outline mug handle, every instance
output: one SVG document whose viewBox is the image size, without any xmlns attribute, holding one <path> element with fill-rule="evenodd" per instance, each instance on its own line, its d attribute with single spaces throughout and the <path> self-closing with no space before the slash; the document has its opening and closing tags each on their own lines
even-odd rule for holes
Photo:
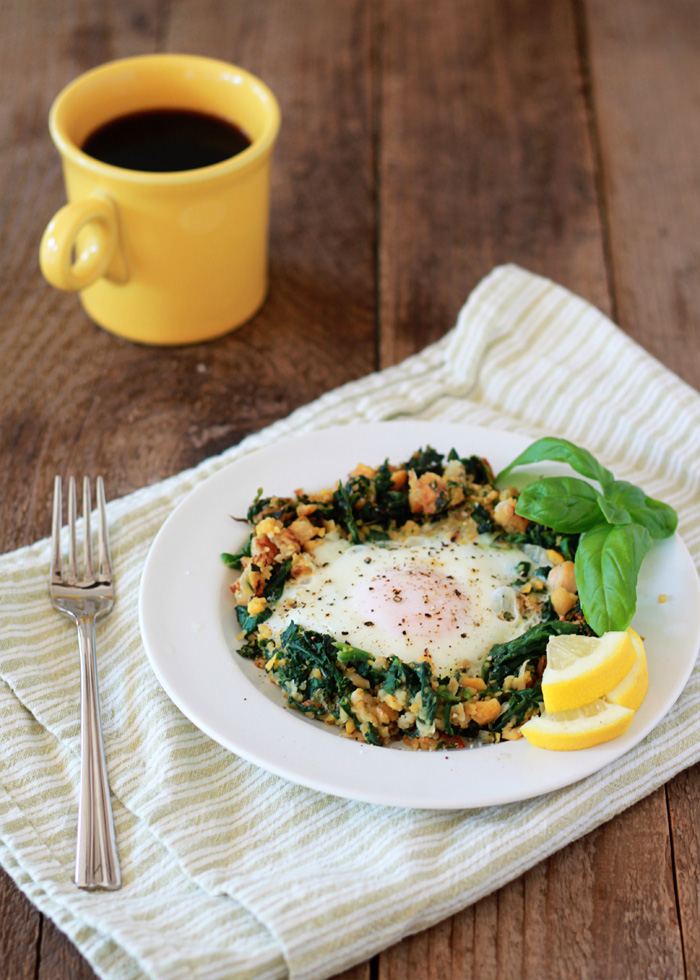
<svg viewBox="0 0 700 980">
<path fill-rule="evenodd" d="M 116 205 L 106 196 L 94 196 L 68 203 L 57 212 L 46 227 L 40 246 L 40 265 L 43 274 L 50 284 L 62 290 L 75 291 L 85 288 L 103 276 L 119 283 L 127 282 L 128 275 L 120 248 Z M 89 226 L 93 237 L 79 243 L 78 238 L 81 231 Z"/>
</svg>

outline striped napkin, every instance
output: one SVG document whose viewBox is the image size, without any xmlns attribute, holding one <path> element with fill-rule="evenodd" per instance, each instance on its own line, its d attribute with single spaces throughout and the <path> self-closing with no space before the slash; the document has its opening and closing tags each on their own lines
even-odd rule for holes
<svg viewBox="0 0 700 980">
<path fill-rule="evenodd" d="M 633 343 L 596 309 L 551 282 L 509 265 L 495 269 L 470 296 L 453 330 L 437 343 L 401 364 L 336 390 L 199 467 L 108 505 L 119 599 L 112 614 L 98 626 L 98 652 L 106 745 L 124 882 L 121 892 L 83 893 L 72 885 L 79 758 L 77 651 L 74 627 L 50 609 L 47 593 L 48 540 L 0 558 L 0 862 L 28 897 L 69 936 L 101 977 L 123 980 L 219 980 L 327 977 L 462 909 L 616 814 L 700 758 L 700 667 L 696 669 L 673 711 L 642 743 L 610 767 L 576 785 L 525 803 L 458 812 L 418 811 L 354 803 L 291 784 L 236 757 L 199 732 L 164 695 L 148 665 L 138 632 L 137 597 L 139 578 L 150 544 L 165 518 L 190 490 L 233 459 L 278 439 L 322 426 L 398 418 L 470 422 L 526 435 L 559 434 L 586 445 L 620 477 L 643 483 L 647 492 L 670 502 L 680 513 L 680 530 L 697 563 L 700 553 L 700 396 Z"/>
</svg>

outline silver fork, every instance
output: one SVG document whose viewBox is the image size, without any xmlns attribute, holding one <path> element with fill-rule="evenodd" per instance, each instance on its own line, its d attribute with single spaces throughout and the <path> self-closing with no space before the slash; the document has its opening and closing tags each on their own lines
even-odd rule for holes
<svg viewBox="0 0 700 980">
<path fill-rule="evenodd" d="M 81 771 L 76 854 L 75 882 L 78 887 L 88 889 L 119 889 L 121 882 L 102 735 L 95 649 L 95 618 L 112 610 L 114 600 L 113 579 L 108 537 L 103 477 L 97 477 L 98 540 L 98 566 L 94 570 L 91 525 L 91 492 L 89 479 L 85 476 L 83 484 L 83 575 L 79 579 L 76 540 L 77 509 L 75 479 L 70 477 L 68 492 L 69 549 L 67 567 L 63 567 L 61 541 L 62 511 L 62 481 L 57 475 L 54 485 L 50 595 L 55 608 L 73 619 L 78 629 L 81 684 Z"/>
</svg>

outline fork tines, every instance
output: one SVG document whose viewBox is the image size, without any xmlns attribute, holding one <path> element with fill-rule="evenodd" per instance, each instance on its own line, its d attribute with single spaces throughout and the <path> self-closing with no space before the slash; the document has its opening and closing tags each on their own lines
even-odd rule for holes
<svg viewBox="0 0 700 980">
<path fill-rule="evenodd" d="M 86 584 L 93 582 L 110 582 L 112 573 L 107 525 L 104 483 L 102 476 L 98 476 L 96 484 L 97 509 L 98 563 L 96 576 L 94 571 L 91 520 L 92 503 L 90 478 L 86 476 L 83 481 L 83 572 L 81 581 Z M 75 584 L 78 580 L 77 541 L 77 512 L 76 485 L 74 477 L 70 477 L 68 487 L 68 556 L 67 569 L 63 569 L 61 540 L 62 518 L 62 482 L 60 476 L 56 476 L 54 483 L 52 534 L 51 577 L 52 584 Z"/>
</svg>

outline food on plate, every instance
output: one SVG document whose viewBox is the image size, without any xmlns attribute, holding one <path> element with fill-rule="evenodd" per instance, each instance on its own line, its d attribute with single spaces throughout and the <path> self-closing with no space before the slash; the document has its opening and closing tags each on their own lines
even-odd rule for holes
<svg viewBox="0 0 700 980">
<path fill-rule="evenodd" d="M 545 437 L 534 442 L 498 475 L 499 483 L 517 467 L 549 460 L 567 464 L 586 479 L 565 476 L 545 477 L 528 484 L 519 496 L 515 514 L 539 522 L 554 530 L 580 534 L 575 561 L 575 575 L 582 612 L 595 634 L 624 630 L 629 626 L 636 607 L 636 585 L 641 565 L 654 540 L 670 537 L 676 530 L 678 519 L 675 510 L 669 505 L 646 495 L 642 489 L 626 481 L 616 480 L 611 471 L 601 465 L 589 451 L 564 439 Z M 590 481 L 598 483 L 599 491 Z"/>
<path fill-rule="evenodd" d="M 264 497 L 261 490 L 245 515 L 253 530 L 241 552 L 221 556 L 228 566 L 241 572 L 232 585 L 241 632 L 240 655 L 252 659 L 281 688 L 289 705 L 353 738 L 379 746 L 399 741 L 415 749 L 462 748 L 471 743 L 521 738 L 522 726 L 543 712 L 542 678 L 550 681 L 555 706 L 585 701 L 584 719 L 573 726 L 581 742 L 581 727 L 602 728 L 590 718 L 611 717 L 606 706 L 589 718 L 588 703 L 625 681 L 639 660 L 624 623 L 620 637 L 598 639 L 584 611 L 580 574 L 588 585 L 597 581 L 586 563 L 581 572 L 578 554 L 584 536 L 623 518 L 621 502 L 636 506 L 635 520 L 652 524 L 644 508 L 652 509 L 657 531 L 671 525 L 665 506 L 627 490 L 610 491 L 618 511 L 581 490 L 573 479 L 527 496 L 513 487 L 498 487 L 488 462 L 478 456 L 461 456 L 453 449 L 446 456 L 429 447 L 398 463 L 360 464 L 350 474 L 322 491 L 297 490 L 291 497 Z M 562 459 L 588 467 L 587 477 L 602 478 L 605 471 L 581 449 L 554 439 L 541 458 Z M 629 681 L 613 711 L 618 729 L 643 685 Z M 573 667 L 560 661 L 569 641 L 574 647 Z M 548 642 L 558 651 L 547 674 Z M 589 652 L 596 650 L 585 669 L 579 647 Z M 622 605 L 633 610 L 635 596 L 624 595 Z M 511 466 L 533 461 L 523 453 Z M 572 506 L 564 499 L 569 490 L 576 498 Z M 535 519 L 538 508 L 547 519 Z"/>
<path fill-rule="evenodd" d="M 592 747 L 620 736 L 629 728 L 635 713 L 633 710 L 603 699 L 598 699 L 576 709 L 553 713 L 547 713 L 534 717 L 522 726 L 522 735 L 533 745 L 540 748 L 558 751 L 577 750 Z"/>
<path fill-rule="evenodd" d="M 623 633 L 608 632 L 601 637 L 567 636 L 549 638 L 547 649 L 547 664 L 541 681 L 544 709 L 539 716 L 530 718 L 521 728 L 521 734 L 534 746 L 554 750 L 572 750 L 591 747 L 613 739 L 626 731 L 648 690 L 648 673 L 643 641 L 635 631 L 629 628 Z"/>
<path fill-rule="evenodd" d="M 647 693 L 649 685 L 648 669 L 644 645 L 640 636 L 633 629 L 627 628 L 635 650 L 635 661 L 626 676 L 611 690 L 606 693 L 605 699 L 636 711 L 641 705 Z"/>
<path fill-rule="evenodd" d="M 608 632 L 601 637 L 589 636 L 567 636 L 551 637 L 547 647 L 547 664 L 542 677 L 542 692 L 545 710 L 549 713 L 578 708 L 606 694 L 625 678 L 635 661 L 636 653 L 630 634 L 626 632 Z"/>
</svg>

